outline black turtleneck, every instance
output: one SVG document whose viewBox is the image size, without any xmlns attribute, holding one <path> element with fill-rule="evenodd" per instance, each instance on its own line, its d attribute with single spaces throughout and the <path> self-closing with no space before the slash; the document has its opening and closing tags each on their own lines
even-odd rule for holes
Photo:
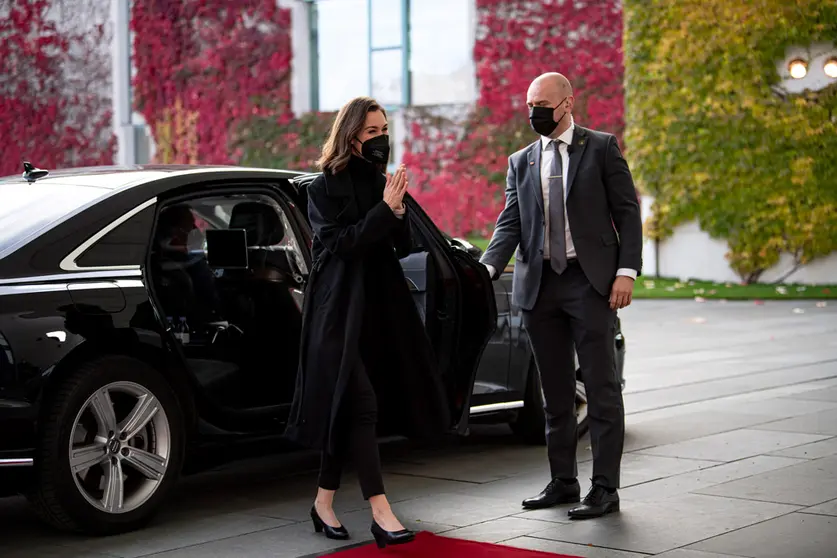
<svg viewBox="0 0 837 558">
<path fill-rule="evenodd" d="M 377 166 L 360 157 L 353 155 L 349 161 L 347 168 L 352 181 L 355 195 L 360 213 L 364 215 L 378 203 L 383 200 L 383 186 L 385 182 L 382 173 L 378 170 Z"/>
</svg>

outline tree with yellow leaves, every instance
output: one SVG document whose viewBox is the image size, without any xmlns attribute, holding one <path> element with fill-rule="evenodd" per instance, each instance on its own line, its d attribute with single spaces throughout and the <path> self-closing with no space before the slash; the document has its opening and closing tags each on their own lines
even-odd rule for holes
<svg viewBox="0 0 837 558">
<path fill-rule="evenodd" d="M 633 171 L 639 187 L 655 196 L 654 216 L 647 225 L 650 236 L 664 239 L 677 225 L 696 219 L 705 232 L 728 241 L 730 266 L 747 282 L 757 282 L 764 271 L 776 264 L 783 252 L 793 255 L 797 267 L 837 250 L 837 82 L 815 92 L 777 95 L 780 79 L 776 64 L 785 58 L 788 47 L 806 47 L 818 43 L 837 43 L 837 4 L 832 0 L 625 0 L 626 143 L 630 149 Z"/>
</svg>

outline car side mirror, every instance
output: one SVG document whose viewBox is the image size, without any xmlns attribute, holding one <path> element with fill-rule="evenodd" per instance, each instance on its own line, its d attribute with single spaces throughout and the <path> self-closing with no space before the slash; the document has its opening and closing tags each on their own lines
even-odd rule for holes
<svg viewBox="0 0 837 558">
<path fill-rule="evenodd" d="M 247 269 L 249 265 L 249 257 L 246 229 L 207 229 L 206 234 L 206 256 L 208 265 L 215 269 Z"/>
</svg>

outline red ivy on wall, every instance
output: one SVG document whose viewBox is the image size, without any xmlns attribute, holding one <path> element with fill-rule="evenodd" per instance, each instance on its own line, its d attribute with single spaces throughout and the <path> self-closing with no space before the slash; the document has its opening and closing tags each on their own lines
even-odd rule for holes
<svg viewBox="0 0 837 558">
<path fill-rule="evenodd" d="M 22 161 L 28 160 L 38 167 L 47 169 L 112 163 L 115 141 L 112 135 L 110 107 L 110 66 L 109 51 L 100 47 L 108 43 L 106 22 L 107 4 L 103 14 L 96 12 L 98 3 L 80 6 L 58 0 L 16 0 L 9 4 L 7 15 L 0 19 L 0 154 L 0 176 L 22 173 Z"/>
<path fill-rule="evenodd" d="M 235 146 L 238 130 L 249 119 L 268 115 L 280 126 L 290 120 L 291 13 L 288 9 L 279 8 L 274 0 L 134 0 L 132 10 L 132 28 L 134 32 L 134 60 L 137 71 L 134 81 L 136 105 L 150 126 L 156 144 L 158 161 L 168 163 L 228 164 L 238 162 L 242 154 Z"/>
<path fill-rule="evenodd" d="M 574 115 L 577 124 L 617 134 L 620 140 L 624 126 L 622 24 L 621 0 L 477 0 L 478 18 L 478 37 L 473 51 L 479 85 L 479 97 L 475 108 L 462 119 L 439 118 L 430 111 L 414 111 L 404 161 L 416 176 L 412 182 L 418 185 L 413 194 L 442 228 L 455 235 L 488 235 L 504 203 L 503 192 L 509 155 L 537 138 L 528 127 L 526 93 L 532 79 L 543 72 L 558 71 L 567 76 L 573 84 L 576 101 Z"/>
</svg>

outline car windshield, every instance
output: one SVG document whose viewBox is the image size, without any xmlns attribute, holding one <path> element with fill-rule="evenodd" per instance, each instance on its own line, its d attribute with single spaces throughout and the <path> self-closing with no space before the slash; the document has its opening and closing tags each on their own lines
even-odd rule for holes
<svg viewBox="0 0 837 558">
<path fill-rule="evenodd" d="M 77 210 L 108 193 L 106 189 L 94 187 L 38 182 L 32 184 L 19 182 L 0 182 L 0 260 L 8 255 L 34 235 L 58 222 L 65 216 Z"/>
</svg>

